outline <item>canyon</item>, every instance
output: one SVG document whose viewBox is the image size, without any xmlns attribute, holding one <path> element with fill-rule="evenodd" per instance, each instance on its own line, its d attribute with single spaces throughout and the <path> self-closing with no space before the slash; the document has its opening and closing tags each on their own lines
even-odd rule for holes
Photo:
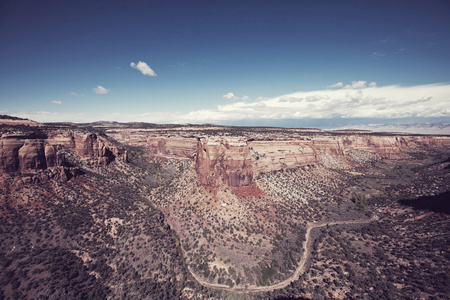
<svg viewBox="0 0 450 300">
<path fill-rule="evenodd" d="M 117 159 L 127 162 L 127 151 L 111 142 L 111 138 L 118 142 L 135 146 L 142 146 L 148 149 L 149 159 L 156 158 L 190 160 L 194 163 L 198 178 L 203 185 L 214 187 L 222 185 L 236 187 L 249 185 L 262 173 L 311 165 L 323 164 L 327 166 L 348 169 L 375 159 L 405 159 L 404 151 L 412 147 L 421 148 L 431 147 L 446 148 L 450 147 L 450 138 L 446 136 L 433 136 L 381 134 L 369 132 L 330 132 L 314 130 L 300 132 L 287 129 L 281 134 L 273 133 L 269 135 L 247 132 L 244 136 L 218 135 L 205 135 L 201 132 L 190 132 L 192 136 L 186 136 L 182 130 L 179 136 L 174 129 L 171 135 L 157 134 L 151 131 L 134 130 L 126 129 L 105 131 L 108 137 L 86 132 L 54 132 L 37 134 L 33 132 L 28 134 L 16 133 L 4 133 L 0 138 L 0 170 L 5 174 L 17 172 L 33 172 L 65 166 L 64 159 L 64 151 L 56 151 L 62 149 L 72 151 L 81 158 L 95 165 L 104 166 Z M 202 128 L 202 131 L 218 130 L 214 128 Z"/>
<path fill-rule="evenodd" d="M 140 123 L 99 122 L 86 124 L 55 123 L 41 124 L 26 120 L 8 120 L 0 124 L 0 212 L 1 224 L 0 269 L 1 295 L 5 298 L 68 298 L 199 299 L 281 299 L 285 297 L 344 299 L 350 297 L 403 299 L 403 295 L 416 293 L 422 297 L 448 295 L 446 269 L 450 262 L 445 254 L 450 223 L 446 208 L 450 189 L 450 136 L 383 133 L 356 130 L 334 131 L 261 127 L 233 127 L 210 125 L 163 125 Z"/>
<path fill-rule="evenodd" d="M 307 131 L 300 132 L 287 129 L 282 133 L 272 131 L 269 136 L 248 131 L 244 136 L 214 135 L 205 136 L 201 133 L 196 136 L 187 137 L 182 135 L 178 136 L 174 134 L 158 135 L 151 131 L 134 131 L 126 129 L 120 131 L 112 130 L 108 134 L 118 141 L 133 145 L 140 145 L 149 149 L 149 156 L 154 157 L 181 159 L 187 159 L 194 162 L 198 177 L 202 184 L 210 186 L 219 186 L 223 184 L 236 187 L 249 185 L 262 173 L 285 169 L 295 168 L 312 164 L 320 164 L 347 169 L 374 159 L 399 159 L 406 158 L 403 152 L 408 149 L 414 147 L 420 148 L 433 147 L 446 148 L 450 147 L 450 138 L 446 136 L 433 136 L 381 134 L 369 132 L 352 133 Z M 209 127 L 202 130 L 211 130 Z"/>
</svg>

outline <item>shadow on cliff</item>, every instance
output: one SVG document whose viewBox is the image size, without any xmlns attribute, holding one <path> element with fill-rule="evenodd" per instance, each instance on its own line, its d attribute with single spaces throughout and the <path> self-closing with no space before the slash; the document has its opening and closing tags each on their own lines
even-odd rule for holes
<svg viewBox="0 0 450 300">
<path fill-rule="evenodd" d="M 67 161 L 64 161 L 63 166 L 63 171 L 66 177 L 66 179 L 67 181 L 73 178 L 74 177 L 84 175 L 87 173 L 84 171 L 78 166 L 77 165 Z"/>
<path fill-rule="evenodd" d="M 443 161 L 443 163 L 450 163 L 450 156 L 447 160 Z M 448 165 L 443 169 L 449 170 L 447 169 L 450 169 L 450 164 Z"/>
<path fill-rule="evenodd" d="M 449 191 L 433 196 L 425 196 L 415 199 L 410 200 L 408 199 L 399 200 L 398 202 L 402 205 L 409 206 L 417 210 L 428 210 L 434 212 L 441 213 L 450 214 L 450 191 Z"/>
<path fill-rule="evenodd" d="M 104 157 L 106 157 L 107 161 L 106 160 L 106 165 L 110 164 L 111 162 L 115 161 L 116 157 L 111 150 L 107 149 L 105 151 Z"/>
</svg>

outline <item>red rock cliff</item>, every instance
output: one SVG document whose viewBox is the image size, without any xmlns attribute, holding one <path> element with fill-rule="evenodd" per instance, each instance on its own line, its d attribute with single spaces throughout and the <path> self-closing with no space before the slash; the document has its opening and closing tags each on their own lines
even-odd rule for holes
<svg viewBox="0 0 450 300">
<path fill-rule="evenodd" d="M 72 132 L 53 134 L 50 137 L 45 134 L 3 134 L 0 138 L 0 174 L 36 172 L 42 170 L 60 168 L 61 178 L 64 179 L 64 160 L 64 154 L 57 151 L 56 147 L 59 145 L 75 152 L 80 158 L 92 160 L 99 165 L 106 165 L 117 158 L 126 161 L 127 157 L 126 151 L 121 150 L 109 143 L 105 139 L 94 134 L 75 134 Z"/>
<path fill-rule="evenodd" d="M 90 133 L 81 133 L 68 131 L 68 132 L 54 134 L 49 137 L 48 140 L 51 144 L 63 146 L 73 151 L 81 158 L 91 160 L 92 163 L 99 165 L 106 165 L 117 159 L 127 162 L 127 155 L 126 151 L 121 149 L 109 142 L 106 138 Z"/>
<path fill-rule="evenodd" d="M 0 171 L 8 173 L 20 171 L 21 172 L 33 170 L 46 169 L 52 167 L 61 166 L 63 163 L 63 157 L 58 155 L 54 147 L 47 142 L 45 136 L 9 135 L 2 135 L 0 139 Z"/>
<path fill-rule="evenodd" d="M 203 185 L 217 186 L 223 183 L 229 186 L 238 186 L 247 185 L 251 183 L 253 179 L 253 174 L 250 151 L 245 140 L 239 139 L 219 139 L 199 138 L 197 145 L 197 154 L 195 160 L 195 166 L 199 179 Z"/>
<path fill-rule="evenodd" d="M 304 134 L 299 134 L 294 131 L 285 130 L 277 136 L 266 134 L 255 134 L 256 138 L 221 136 L 195 136 L 189 137 L 177 135 L 146 135 L 141 132 L 118 132 L 113 136 L 120 141 L 134 144 L 147 146 L 151 155 L 180 159 L 190 159 L 195 163 L 195 167 L 198 177 L 202 184 L 212 186 L 217 186 L 221 184 L 236 187 L 250 184 L 260 173 L 289 168 L 293 168 L 310 164 L 323 164 L 338 168 L 348 168 L 375 159 L 402 159 L 407 158 L 407 152 L 429 147 L 439 147 L 448 149 L 450 145 L 450 137 L 442 136 L 425 136 L 382 134 L 361 134 L 357 133 L 337 134 L 324 133 Z"/>
<path fill-rule="evenodd" d="M 196 151 L 196 142 L 195 138 L 179 137 L 171 138 L 173 137 L 149 137 L 145 144 L 150 151 L 149 152 L 151 156 L 158 156 L 180 158 L 184 158 L 193 159 L 195 155 Z"/>
</svg>

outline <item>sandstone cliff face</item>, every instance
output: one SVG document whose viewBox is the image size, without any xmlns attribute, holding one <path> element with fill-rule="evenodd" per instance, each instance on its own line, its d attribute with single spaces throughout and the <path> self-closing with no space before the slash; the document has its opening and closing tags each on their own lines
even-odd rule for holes
<svg viewBox="0 0 450 300">
<path fill-rule="evenodd" d="M 21 172 L 33 170 L 45 169 L 62 165 L 64 157 L 58 156 L 53 146 L 47 143 L 45 136 L 36 136 L 8 135 L 3 135 L 0 139 L 0 171 L 8 173 L 20 171 Z"/>
<path fill-rule="evenodd" d="M 298 139 L 267 141 L 251 141 L 248 144 L 254 154 L 253 167 L 256 173 L 266 172 L 284 168 L 292 168 L 312 164 L 325 164 L 343 168 L 354 165 L 357 161 L 350 155 L 355 151 L 362 153 L 370 154 L 380 159 L 389 158 L 400 158 L 404 157 L 402 152 L 408 145 L 406 137 L 376 136 L 363 136 L 353 135 L 351 136 L 328 136 L 306 137 Z"/>
<path fill-rule="evenodd" d="M 49 171 L 45 176 L 58 179 L 65 181 L 77 174 L 76 168 L 66 166 L 64 153 L 58 152 L 57 147 L 63 147 L 68 150 L 74 151 L 78 156 L 92 164 L 102 165 L 106 165 L 118 158 L 126 162 L 127 158 L 126 152 L 107 142 L 107 140 L 94 134 L 77 134 L 73 132 L 67 132 L 63 133 L 51 133 L 51 137 L 44 134 L 3 134 L 0 138 L 0 175 L 20 173 L 34 173 L 45 170 Z"/>
<path fill-rule="evenodd" d="M 287 168 L 291 168 L 313 164 L 322 164 L 338 168 L 346 168 L 350 167 L 373 160 L 384 159 L 403 159 L 407 158 L 407 152 L 414 147 L 433 147 L 450 148 L 450 138 L 446 137 L 411 136 L 344 135 L 342 136 L 318 136 L 306 137 L 298 139 L 269 141 L 250 141 L 248 145 L 252 150 L 254 160 L 252 160 L 254 173 L 254 177 L 263 172 L 267 172 Z"/>
<path fill-rule="evenodd" d="M 222 184 L 230 186 L 239 186 L 251 184 L 253 180 L 253 174 L 250 151 L 245 140 L 241 139 L 217 139 L 199 138 L 197 145 L 197 154 L 195 160 L 195 166 L 200 182 L 205 185 L 212 186 L 218 186 Z"/>
<path fill-rule="evenodd" d="M 72 168 L 68 168 L 64 167 L 64 154 L 57 152 L 54 146 L 48 143 L 46 135 L 39 135 L 31 134 L 27 135 L 13 134 L 6 134 L 1 136 L 0 141 L 0 182 L 16 182 L 14 184 L 38 182 L 46 178 L 55 178 L 65 182 L 72 177 L 78 172 Z M 18 174 L 28 174 L 27 176 L 14 178 L 9 174 Z M 41 173 L 43 171 L 50 171 L 45 174 Z"/>
<path fill-rule="evenodd" d="M 42 169 L 47 169 L 47 159 L 45 156 L 44 145 L 44 141 L 29 140 L 25 140 L 25 141 L 21 148 L 19 149 L 18 154 L 20 169 L 22 171 Z"/>
<path fill-rule="evenodd" d="M 195 138 L 178 137 L 174 138 L 168 137 L 149 137 L 146 141 L 146 146 L 149 150 L 150 156 L 155 157 L 161 156 L 169 158 L 171 157 L 176 158 L 182 158 L 193 159 L 196 153 L 197 148 L 197 144 Z"/>
<path fill-rule="evenodd" d="M 319 133 L 298 135 L 290 134 L 277 136 L 271 135 L 261 136 L 257 138 L 221 136 L 196 136 L 188 137 L 176 135 L 168 136 L 154 134 L 146 135 L 142 133 L 127 131 L 125 135 L 122 131 L 113 136 L 120 141 L 132 144 L 147 146 L 151 155 L 180 159 L 189 159 L 194 162 L 197 175 L 202 184 L 210 186 L 217 186 L 224 184 L 234 187 L 249 185 L 260 173 L 314 164 L 322 164 L 337 168 L 347 168 L 371 161 L 382 159 L 406 159 L 408 150 L 430 147 L 450 148 L 450 137 L 402 135 L 383 135 L 354 133 L 340 134 L 327 134 Z"/>
<path fill-rule="evenodd" d="M 99 165 L 106 165 L 115 160 L 116 158 L 126 162 L 127 160 L 127 154 L 125 150 L 120 149 L 116 146 L 110 143 L 104 138 L 95 134 L 81 133 L 80 133 L 70 131 L 51 135 L 48 140 L 51 144 L 60 145 L 70 150 L 74 151 L 76 155 L 83 159 L 91 159 L 91 163 Z"/>
</svg>

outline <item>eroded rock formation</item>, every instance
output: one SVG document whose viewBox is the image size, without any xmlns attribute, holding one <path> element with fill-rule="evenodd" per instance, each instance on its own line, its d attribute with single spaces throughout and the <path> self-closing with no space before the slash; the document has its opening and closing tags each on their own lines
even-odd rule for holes
<svg viewBox="0 0 450 300">
<path fill-rule="evenodd" d="M 253 177 L 252 163 L 250 151 L 245 139 L 226 139 L 218 138 L 214 139 L 208 138 L 199 138 L 197 145 L 197 154 L 195 160 L 195 166 L 200 182 L 205 185 L 212 186 L 218 186 L 223 183 L 229 186 L 240 186 L 252 183 Z"/>
<path fill-rule="evenodd" d="M 355 132 L 345 133 L 317 132 L 300 133 L 286 129 L 284 133 L 274 134 L 263 134 L 252 136 L 227 136 L 221 135 L 213 136 L 197 135 L 193 134 L 188 137 L 174 134 L 170 135 L 146 134 L 141 131 L 132 132 L 128 129 L 124 132 L 117 132 L 111 136 L 122 142 L 148 147 L 151 156 L 155 156 L 180 159 L 189 159 L 194 162 L 198 177 L 202 184 L 210 186 L 218 186 L 222 183 L 234 187 L 249 185 L 260 173 L 314 164 L 322 164 L 336 168 L 346 168 L 380 159 L 406 159 L 408 150 L 433 147 L 450 147 L 450 137 L 444 136 L 433 136 L 380 134 Z"/>
<path fill-rule="evenodd" d="M 195 138 L 181 137 L 173 137 L 168 136 L 166 137 L 150 137 L 145 141 L 145 145 L 149 150 L 150 156 L 155 157 L 172 157 L 180 159 L 180 158 L 193 159 L 195 155 L 197 147 L 196 140 Z"/>
<path fill-rule="evenodd" d="M 82 159 L 92 159 L 91 163 L 99 165 L 106 165 L 118 158 L 126 162 L 127 160 L 127 155 L 126 151 L 119 148 L 111 143 L 105 138 L 92 133 L 82 133 L 70 131 L 54 134 L 49 137 L 49 142 L 55 145 L 61 145 L 67 149 L 72 150 Z"/>
<path fill-rule="evenodd" d="M 20 172 L 43 169 L 47 169 L 47 167 L 53 167 L 58 166 L 58 161 L 60 166 L 62 161 L 59 161 L 54 147 L 46 142 L 46 136 L 26 135 L 18 135 L 6 134 L 1 136 L 0 141 L 0 170 L 7 173 L 20 171 Z"/>
<path fill-rule="evenodd" d="M 79 172 L 74 167 L 66 165 L 65 160 L 64 150 L 74 151 L 80 158 L 86 160 L 89 164 L 104 165 L 108 164 L 117 158 L 127 161 L 127 152 L 110 143 L 106 139 L 95 134 L 81 134 L 70 131 L 64 132 L 51 132 L 49 137 L 47 134 L 37 134 L 33 133 L 25 134 L 20 133 L 10 134 L 3 134 L 0 138 L 0 175 L 20 173 L 25 174 L 36 173 L 40 171 L 48 170 L 45 176 L 59 179 L 65 181 L 76 175 Z"/>
</svg>

